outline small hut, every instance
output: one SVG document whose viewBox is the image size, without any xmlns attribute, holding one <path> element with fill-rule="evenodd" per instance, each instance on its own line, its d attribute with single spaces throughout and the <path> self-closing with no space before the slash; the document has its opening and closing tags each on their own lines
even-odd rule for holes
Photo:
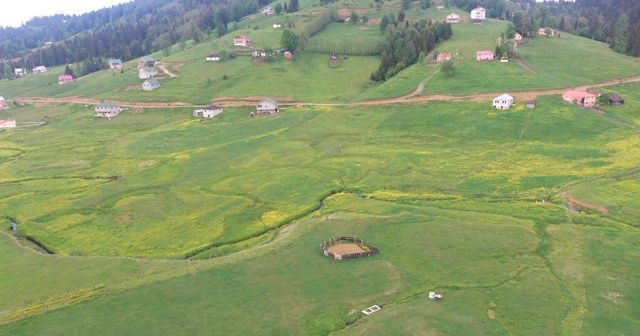
<svg viewBox="0 0 640 336">
<path fill-rule="evenodd" d="M 615 93 L 610 93 L 609 96 L 609 104 L 612 106 L 617 106 L 622 105 L 624 104 L 624 100 L 619 94 Z"/>
</svg>

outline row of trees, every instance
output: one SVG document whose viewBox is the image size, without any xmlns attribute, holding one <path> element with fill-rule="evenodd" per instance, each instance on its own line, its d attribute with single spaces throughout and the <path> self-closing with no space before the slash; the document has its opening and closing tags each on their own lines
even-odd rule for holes
<svg viewBox="0 0 640 336">
<path fill-rule="evenodd" d="M 447 23 L 439 22 L 434 23 L 430 20 L 421 19 L 417 22 L 410 24 L 406 21 L 402 22 L 395 21 L 395 18 L 392 16 L 388 18 L 390 22 L 385 26 L 383 31 L 384 49 L 381 63 L 377 71 L 371 74 L 371 79 L 375 81 L 384 81 L 394 76 L 403 69 L 415 63 L 426 54 L 432 51 L 438 43 L 449 39 L 453 35 L 451 25 Z"/>
</svg>

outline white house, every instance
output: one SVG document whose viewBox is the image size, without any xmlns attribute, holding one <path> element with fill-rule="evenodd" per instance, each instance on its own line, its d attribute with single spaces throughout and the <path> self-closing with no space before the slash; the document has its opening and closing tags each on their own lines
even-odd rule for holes
<svg viewBox="0 0 640 336">
<path fill-rule="evenodd" d="M 265 98 L 265 99 L 257 103 L 256 108 L 257 115 L 258 114 L 269 114 L 278 113 L 278 102 L 270 98 Z"/>
<path fill-rule="evenodd" d="M 447 23 L 459 23 L 460 21 L 460 15 L 459 15 L 455 13 L 450 13 L 452 14 L 447 15 L 446 20 Z"/>
<path fill-rule="evenodd" d="M 471 20 L 485 20 L 486 18 L 486 11 L 485 9 L 481 7 L 476 7 L 478 8 L 475 8 L 471 11 L 470 16 Z"/>
<path fill-rule="evenodd" d="M 110 102 L 105 102 L 100 104 L 95 107 L 96 116 L 101 117 L 113 117 L 118 115 L 123 109 L 123 108 L 118 105 L 115 104 Z"/>
<path fill-rule="evenodd" d="M 151 91 L 157 89 L 159 86 L 160 88 L 160 82 L 157 80 L 153 79 L 149 79 L 145 81 L 144 81 L 142 85 L 143 90 L 146 91 Z"/>
<path fill-rule="evenodd" d="M 514 102 L 514 98 L 506 93 L 502 95 L 493 99 L 493 107 L 497 109 L 507 109 L 512 106 Z"/>
<path fill-rule="evenodd" d="M 477 60 L 479 61 L 492 60 L 495 58 L 495 54 L 492 51 L 488 50 L 483 50 L 481 51 L 477 51 Z"/>
<path fill-rule="evenodd" d="M 211 105 L 203 109 L 199 109 L 194 111 L 194 117 L 201 117 L 212 118 L 217 115 L 222 113 L 223 111 L 222 107 L 220 107 L 215 105 Z"/>
<path fill-rule="evenodd" d="M 109 62 L 109 67 L 112 69 L 122 69 L 123 67 L 123 63 L 121 59 L 110 59 Z"/>
<path fill-rule="evenodd" d="M 0 120 L 0 128 L 12 128 L 16 127 L 16 123 L 15 119 L 7 119 L 5 120 Z"/>
<path fill-rule="evenodd" d="M 271 7 L 267 7 L 261 11 L 261 14 L 264 15 L 270 15 L 274 13 L 274 9 Z"/>
<path fill-rule="evenodd" d="M 207 62 L 208 61 L 220 61 L 220 59 L 219 55 L 213 54 L 206 57 Z"/>
<path fill-rule="evenodd" d="M 34 74 L 47 72 L 47 68 L 44 66 L 38 66 L 32 69 L 32 73 L 34 73 Z"/>
<path fill-rule="evenodd" d="M 26 69 L 24 68 L 17 68 L 15 69 L 14 70 L 14 74 L 18 76 L 22 76 L 22 75 L 26 74 Z"/>
<path fill-rule="evenodd" d="M 157 76 L 157 70 L 153 67 L 146 67 L 148 68 L 143 68 L 139 70 L 139 78 L 142 79 L 146 79 L 153 78 L 156 74 Z"/>
<path fill-rule="evenodd" d="M 273 28 L 276 29 L 277 29 L 281 28 L 281 24 L 279 23 L 275 23 L 274 25 L 273 23 Z"/>
<path fill-rule="evenodd" d="M 5 108 L 5 100 L 1 95 L 0 97 L 0 110 L 4 110 Z"/>
</svg>

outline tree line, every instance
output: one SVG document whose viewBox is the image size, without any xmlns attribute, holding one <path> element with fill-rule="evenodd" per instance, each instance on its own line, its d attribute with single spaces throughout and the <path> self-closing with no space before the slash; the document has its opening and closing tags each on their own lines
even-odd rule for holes
<svg viewBox="0 0 640 336">
<path fill-rule="evenodd" d="M 537 2 L 533 0 L 449 0 L 450 3 L 463 9 L 469 11 L 478 6 L 482 6 L 486 9 L 487 17 L 511 21 L 514 25 L 516 31 L 525 37 L 535 35 L 539 28 L 551 28 L 607 43 L 611 49 L 616 52 L 640 57 L 640 1 L 634 0 L 582 0 L 568 1 L 562 0 Z"/>
<path fill-rule="evenodd" d="M 371 79 L 375 81 L 384 81 L 394 76 L 403 69 L 415 63 L 420 59 L 423 59 L 427 53 L 433 51 L 438 43 L 449 39 L 453 35 L 451 24 L 423 19 L 413 23 L 399 19 L 404 17 L 400 11 L 397 19 L 393 14 L 383 16 L 380 24 L 383 31 L 383 41 L 384 45 L 380 67 L 375 72 L 371 74 Z"/>
<path fill-rule="evenodd" d="M 77 16 L 61 15 L 34 18 L 17 28 L 7 27 L 0 27 L 0 57 L 13 68 L 32 68 L 39 65 L 50 66 L 79 63 L 89 60 L 116 58 L 126 61 L 158 51 L 170 48 L 173 44 L 179 44 L 183 49 L 188 39 L 198 44 L 208 35 L 223 36 L 236 27 L 231 22 L 238 21 L 247 14 L 254 13 L 272 1 L 268 0 L 137 0 Z"/>
</svg>

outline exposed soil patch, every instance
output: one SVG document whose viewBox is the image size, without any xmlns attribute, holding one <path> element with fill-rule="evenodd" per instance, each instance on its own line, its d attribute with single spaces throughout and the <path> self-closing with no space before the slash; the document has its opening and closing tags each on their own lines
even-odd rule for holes
<svg viewBox="0 0 640 336">
<path fill-rule="evenodd" d="M 342 60 L 331 60 L 329 66 L 332 68 L 336 68 L 340 66 L 342 62 Z"/>
<path fill-rule="evenodd" d="M 264 59 L 256 57 L 252 57 L 252 59 L 253 63 L 257 66 L 265 66 L 267 63 Z"/>
<path fill-rule="evenodd" d="M 358 244 L 350 243 L 341 243 L 332 246 L 328 248 L 328 251 L 336 255 L 352 254 L 357 253 L 365 252 Z"/>
<path fill-rule="evenodd" d="M 166 66 L 167 65 L 161 64 L 158 65 L 158 69 L 159 68 L 166 74 L 170 77 L 177 77 L 178 75 L 174 73 L 169 71 Z"/>
<path fill-rule="evenodd" d="M 600 213 L 605 214 L 609 214 L 610 212 L 603 206 L 586 202 L 578 199 L 572 196 L 568 191 L 565 191 L 561 193 L 567 199 L 567 203 L 572 207 L 575 208 L 576 206 L 598 210 Z"/>
<path fill-rule="evenodd" d="M 492 319 L 495 319 L 495 314 L 494 310 L 490 309 L 488 309 L 488 317 Z"/>
</svg>

